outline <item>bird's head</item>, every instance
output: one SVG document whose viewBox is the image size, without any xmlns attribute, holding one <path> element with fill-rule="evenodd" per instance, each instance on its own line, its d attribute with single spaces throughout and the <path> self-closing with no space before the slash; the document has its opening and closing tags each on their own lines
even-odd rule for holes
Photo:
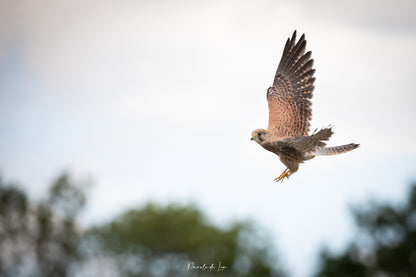
<svg viewBox="0 0 416 277">
<path fill-rule="evenodd" d="M 267 135 L 268 135 L 269 131 L 264 129 L 257 129 L 252 132 L 251 140 L 253 140 L 260 144 L 265 140 Z"/>
</svg>

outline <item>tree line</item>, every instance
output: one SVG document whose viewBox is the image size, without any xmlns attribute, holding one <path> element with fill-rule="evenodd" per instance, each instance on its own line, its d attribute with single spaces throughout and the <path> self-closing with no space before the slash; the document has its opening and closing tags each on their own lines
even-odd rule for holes
<svg viewBox="0 0 416 277">
<path fill-rule="evenodd" d="M 217 227 L 195 206 L 174 205 L 162 206 L 150 203 L 140 208 L 128 210 L 105 223 L 92 226 L 82 226 L 78 219 L 87 202 L 86 185 L 74 182 L 68 174 L 62 174 L 52 184 L 44 199 L 37 201 L 31 200 L 22 188 L 16 185 L 5 182 L 0 178 L 0 276 L 8 277 L 45 276 L 81 277 L 88 276 L 109 276 L 168 277 L 172 276 L 271 277 L 290 276 L 290 269 L 286 268 L 269 238 L 265 237 L 254 223 L 249 221 L 234 222 L 227 227 Z M 314 277 L 373 276 L 416 276 L 416 183 L 411 189 L 405 202 L 395 206 L 388 203 L 371 202 L 354 208 L 352 212 L 360 236 L 341 253 L 333 253 L 325 247 L 317 256 L 319 267 L 309 275 Z"/>
</svg>

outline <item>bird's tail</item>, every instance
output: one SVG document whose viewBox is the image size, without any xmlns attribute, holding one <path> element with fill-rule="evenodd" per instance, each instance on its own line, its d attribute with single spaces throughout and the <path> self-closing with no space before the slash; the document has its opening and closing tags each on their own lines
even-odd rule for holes
<svg viewBox="0 0 416 277">
<path fill-rule="evenodd" d="M 335 155 L 345 153 L 357 148 L 361 145 L 353 143 L 352 143 L 346 145 L 331 147 L 325 147 L 321 148 L 310 154 L 312 156 L 316 156 Z"/>
</svg>

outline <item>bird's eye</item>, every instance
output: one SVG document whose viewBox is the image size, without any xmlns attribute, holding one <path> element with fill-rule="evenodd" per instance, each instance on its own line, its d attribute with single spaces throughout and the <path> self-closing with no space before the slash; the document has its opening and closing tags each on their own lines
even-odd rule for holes
<svg viewBox="0 0 416 277">
<path fill-rule="evenodd" d="M 261 133 L 259 132 L 257 132 L 257 136 L 260 137 L 261 135 Z"/>
</svg>

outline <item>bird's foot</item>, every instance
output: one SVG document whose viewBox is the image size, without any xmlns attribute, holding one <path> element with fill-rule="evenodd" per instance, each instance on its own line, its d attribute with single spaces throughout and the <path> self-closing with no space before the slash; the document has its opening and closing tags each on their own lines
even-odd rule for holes
<svg viewBox="0 0 416 277">
<path fill-rule="evenodd" d="M 277 182 L 281 181 L 282 183 L 285 177 L 288 178 L 289 178 L 290 174 L 290 172 L 288 168 L 286 168 L 279 177 L 275 178 L 276 183 Z"/>
</svg>

